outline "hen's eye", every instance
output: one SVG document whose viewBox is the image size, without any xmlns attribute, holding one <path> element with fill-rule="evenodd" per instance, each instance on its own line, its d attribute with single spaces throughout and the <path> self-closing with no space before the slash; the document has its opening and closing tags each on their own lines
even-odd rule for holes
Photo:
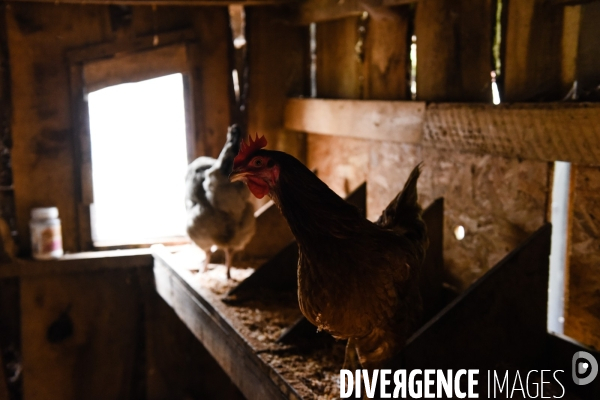
<svg viewBox="0 0 600 400">
<path fill-rule="evenodd" d="M 260 159 L 255 159 L 253 164 L 254 164 L 255 167 L 259 167 L 262 166 L 262 160 Z"/>
</svg>

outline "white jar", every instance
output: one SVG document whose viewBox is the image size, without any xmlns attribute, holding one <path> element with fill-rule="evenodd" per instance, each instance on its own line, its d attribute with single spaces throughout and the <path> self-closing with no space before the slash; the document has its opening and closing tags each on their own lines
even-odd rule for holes
<svg viewBox="0 0 600 400">
<path fill-rule="evenodd" d="M 45 260 L 58 258 L 63 255 L 61 224 L 57 207 L 48 207 L 46 208 L 35 208 L 31 210 L 31 216 L 30 225 L 32 249 L 32 254 L 35 259 Z"/>
</svg>

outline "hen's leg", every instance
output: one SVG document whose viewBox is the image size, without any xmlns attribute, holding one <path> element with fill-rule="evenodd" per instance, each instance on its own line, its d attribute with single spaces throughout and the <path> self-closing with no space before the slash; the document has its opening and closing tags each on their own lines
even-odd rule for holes
<svg viewBox="0 0 600 400">
<path fill-rule="evenodd" d="M 349 340 L 348 338 L 345 354 L 345 358 L 344 363 L 342 368 L 347 369 L 351 371 L 355 371 L 358 367 L 357 359 L 357 355 L 354 341 L 351 337 Z"/>
<path fill-rule="evenodd" d="M 231 279 L 230 272 L 231 265 L 232 259 L 233 251 L 228 248 L 226 248 L 225 251 L 225 265 L 227 269 L 227 271 L 226 275 L 228 280 Z"/>
<path fill-rule="evenodd" d="M 203 273 L 207 271 L 212 253 L 213 252 L 209 249 L 203 249 L 205 253 L 205 259 L 204 259 L 202 268 L 201 272 Z"/>
</svg>

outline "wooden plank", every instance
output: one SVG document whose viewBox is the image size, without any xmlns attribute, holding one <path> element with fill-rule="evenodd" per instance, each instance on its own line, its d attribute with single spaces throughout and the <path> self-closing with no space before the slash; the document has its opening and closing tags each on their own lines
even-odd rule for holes
<svg viewBox="0 0 600 400">
<path fill-rule="evenodd" d="M 126 54 L 116 54 L 111 58 L 88 62 L 84 64 L 83 71 L 85 86 L 87 93 L 107 87 L 124 83 L 136 82 L 176 73 L 184 73 L 189 72 L 189 64 L 187 58 L 187 45 L 180 43 L 175 45 L 156 47 L 149 50 Z"/>
<path fill-rule="evenodd" d="M 24 374 L 23 397 L 28 399 L 145 398 L 146 385 L 145 362 L 145 318 L 142 283 L 146 280 L 151 282 L 151 269 L 145 268 L 56 275 L 21 277 L 22 342 Z"/>
<path fill-rule="evenodd" d="M 204 347 L 152 287 L 146 297 L 147 345 L 148 379 L 147 400 L 180 399 L 221 399 L 244 400 L 243 396 Z"/>
<path fill-rule="evenodd" d="M 247 6 L 268 5 L 283 5 L 293 3 L 299 0 L 61 0 L 60 3 L 67 4 L 103 5 L 108 5 L 112 4 L 117 5 L 142 6 L 150 6 L 154 5 L 161 6 L 226 6 L 230 4 L 239 4 Z M 15 3 L 24 2 L 48 3 L 55 4 L 56 0 L 10 0 Z"/>
<path fill-rule="evenodd" d="M 109 9 L 96 6 L 85 7 L 69 5 L 57 7 L 53 4 L 13 3 L 6 11 L 11 72 L 13 155 L 12 161 L 20 250 L 26 255 L 29 249 L 29 214 L 32 207 L 50 205 L 58 207 L 62 224 L 63 236 L 63 245 L 66 251 L 77 251 L 79 246 L 77 235 L 77 195 L 72 114 L 69 80 L 69 67 L 64 58 L 68 48 L 76 48 L 105 40 L 104 21 Z"/>
<path fill-rule="evenodd" d="M 356 49 L 358 39 L 359 17 L 350 17 L 337 20 L 324 22 L 317 24 L 316 40 L 317 64 L 317 96 L 321 98 L 346 99 L 360 99 L 362 95 L 360 78 L 362 73 L 362 63 L 357 54 Z"/>
<path fill-rule="evenodd" d="M 561 92 L 562 85 L 561 78 L 561 57 L 563 13 L 564 9 L 544 0 L 513 0 L 508 2 L 505 42 L 506 40 L 506 51 L 503 63 L 504 87 L 502 101 L 514 102 L 519 101 L 549 101 L 561 99 L 566 93 Z"/>
<path fill-rule="evenodd" d="M 202 343 L 244 395 L 250 400 L 271 399 L 299 399 L 300 397 L 291 386 L 283 380 L 280 376 L 261 360 L 249 344 L 214 307 L 211 303 L 189 284 L 194 280 L 192 275 L 185 271 L 185 267 L 178 268 L 176 263 L 165 251 L 155 253 L 155 266 L 154 270 L 156 287 L 159 294 L 175 311 L 179 317 Z"/>
<path fill-rule="evenodd" d="M 579 40 L 577 59 L 577 78 L 580 92 L 586 92 L 595 89 L 598 85 L 600 81 L 600 55 L 598 50 L 600 47 L 600 30 L 598 24 L 600 16 L 600 3 L 596 3 L 581 5 Z"/>
<path fill-rule="evenodd" d="M 109 58 L 135 52 L 144 51 L 156 48 L 155 41 L 155 37 L 158 37 L 158 42 L 160 47 L 173 45 L 195 40 L 195 32 L 190 29 L 185 29 L 168 32 L 161 32 L 156 35 L 145 35 L 126 41 L 106 42 L 69 50 L 67 53 L 67 58 L 70 63 L 80 63 Z"/>
<path fill-rule="evenodd" d="M 285 111 L 285 125 L 288 129 L 320 134 L 337 135 L 360 138 L 408 143 L 417 143 L 421 142 L 422 129 L 425 113 L 425 102 L 364 101 L 313 99 L 289 99 Z"/>
<path fill-rule="evenodd" d="M 302 155 L 295 141 L 279 142 L 279 138 L 285 131 L 283 117 L 286 97 L 306 95 L 308 90 L 307 73 L 310 62 L 308 57 L 309 41 L 308 27 L 302 26 L 291 26 L 282 21 L 279 9 L 271 7 L 255 7 L 246 10 L 248 58 L 248 66 L 249 70 L 247 107 L 248 111 L 248 134 L 260 133 L 267 138 L 270 148 L 282 149 L 303 159 Z M 283 144 L 288 145 L 284 149 Z"/>
<path fill-rule="evenodd" d="M 18 259 L 8 264 L 3 265 L 0 269 L 0 278 L 23 277 L 31 277 L 48 275 L 78 273 L 115 269 L 142 268 L 149 268 L 152 264 L 152 249 L 132 249 L 128 250 L 100 251 L 85 253 L 68 254 L 57 260 L 50 260 L 38 261 L 22 259 Z"/>
<path fill-rule="evenodd" d="M 569 103 L 505 104 L 499 105 L 450 104 L 430 104 L 427 109 L 424 130 L 423 145 L 436 148 L 471 152 L 481 154 L 494 154 L 514 158 L 548 161 L 562 160 L 581 164 L 600 165 L 600 105 L 595 103 Z"/>
<path fill-rule="evenodd" d="M 217 158 L 226 140 L 227 130 L 231 120 L 231 111 L 228 87 L 231 76 L 228 54 L 229 42 L 229 15 L 226 7 L 203 7 L 181 12 L 194 12 L 191 16 L 193 29 L 196 36 L 195 46 L 190 46 L 188 56 L 192 66 L 191 83 L 194 102 L 194 111 L 196 138 L 195 156 L 206 155 Z"/>
<path fill-rule="evenodd" d="M 384 8 L 394 6 L 410 4 L 419 2 L 421 0 L 373 0 L 368 2 L 361 0 L 348 0 L 341 2 L 337 0 L 308 0 L 294 4 L 288 18 L 291 23 L 307 25 L 313 22 L 322 22 L 351 17 L 360 16 L 363 12 L 375 9 L 384 13 Z"/>
<path fill-rule="evenodd" d="M 20 296 L 20 283 L 18 278 L 0 279 L 0 400 L 9 400 L 12 393 L 14 399 L 16 394 L 22 392 L 22 374 L 18 369 L 20 365 L 21 343 L 21 333 Z"/>
<path fill-rule="evenodd" d="M 410 47 L 409 27 L 412 17 L 412 13 L 409 7 L 379 8 L 368 5 L 367 9 L 370 18 L 366 27 L 366 37 L 364 45 L 365 59 L 363 70 L 364 78 L 364 85 L 363 98 L 373 100 L 403 100 L 410 99 L 410 61 L 409 57 Z"/>
<path fill-rule="evenodd" d="M 518 248 L 513 251 L 410 338 L 401 358 L 406 368 L 454 368 L 458 365 L 462 368 L 494 369 L 498 365 L 505 367 L 525 367 L 543 355 L 546 335 L 546 326 L 548 267 L 550 248 L 551 224 L 545 224 Z"/>
<path fill-rule="evenodd" d="M 492 0 L 422 0 L 417 5 L 415 20 L 415 32 L 417 39 L 417 99 L 429 101 L 478 101 L 491 102 L 491 86 L 492 56 L 493 9 Z"/>
</svg>

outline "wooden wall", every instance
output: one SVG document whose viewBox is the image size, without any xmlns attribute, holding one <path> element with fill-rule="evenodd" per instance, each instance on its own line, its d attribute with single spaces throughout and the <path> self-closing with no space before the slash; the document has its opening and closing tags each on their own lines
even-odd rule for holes
<svg viewBox="0 0 600 400">
<path fill-rule="evenodd" d="M 0 345 L 4 354 L 19 362 L 22 367 L 21 378 L 22 386 L 13 384 L 9 386 L 13 399 L 181 399 L 216 398 L 240 399 L 244 398 L 209 353 L 155 291 L 152 271 L 153 257 L 140 251 L 140 255 L 95 257 L 84 259 L 48 262 L 19 262 L 3 266 L 0 273 Z"/>
<path fill-rule="evenodd" d="M 510 158 L 478 152 L 468 153 L 433 147 L 345 137 L 342 133 L 335 136 L 308 134 L 307 164 L 340 195 L 346 194 L 363 182 L 367 182 L 369 218 L 375 219 L 387 203 L 401 188 L 411 169 L 419 162 L 424 162 L 423 173 L 418 186 L 422 203 L 426 206 L 437 197 L 445 197 L 444 259 L 449 282 L 460 291 L 465 289 L 547 220 L 551 189 L 552 164 L 544 161 Z M 417 38 L 417 98 L 424 101 L 445 102 L 491 102 L 491 72 L 496 66 L 493 56 L 493 42 L 496 25 L 496 1 L 421 0 L 415 4 L 386 9 L 385 14 L 392 10 L 399 16 L 384 29 L 377 28 L 381 9 L 363 9 L 371 14 L 366 24 L 358 13 L 331 14 L 331 20 L 317 14 L 317 98 L 406 100 L 410 98 L 406 79 L 408 71 L 407 60 L 399 63 L 391 48 L 407 57 L 407 36 L 414 32 Z M 586 82 L 585 99 L 596 99 L 588 91 L 598 83 L 597 72 L 600 68 L 596 55 L 590 53 L 600 35 L 600 27 L 589 23 L 600 8 L 598 3 L 565 7 L 542 0 L 504 1 L 501 19 L 500 74 L 497 78 L 503 102 L 518 101 L 556 101 L 564 98 L 576 78 Z M 569 295 L 565 329 L 568 334 L 584 343 L 598 347 L 600 337 L 598 304 L 600 293 L 596 290 L 600 274 L 595 266 L 600 238 L 595 222 L 598 215 L 593 187 L 600 178 L 597 167 L 582 166 L 577 168 L 573 205 Z M 459 242 L 452 232 L 459 224 L 466 229 L 466 237 Z M 380 78 L 381 71 L 390 71 L 383 87 L 367 83 Z M 359 33 L 360 26 L 365 26 L 366 33 Z M 373 70 L 372 65 L 388 67 Z M 311 18 L 303 14 L 304 22 Z"/>
<path fill-rule="evenodd" d="M 69 70 L 66 55 L 67 51 L 101 43 L 120 43 L 124 46 L 141 36 L 181 29 L 193 29 L 196 38 L 192 50 L 192 85 L 194 92 L 194 116 L 197 139 L 196 154 L 218 155 L 222 147 L 230 120 L 228 84 L 230 77 L 228 67 L 228 16 L 226 7 L 201 7 L 197 8 L 161 7 L 154 13 L 150 7 L 134 7 L 130 9 L 130 19 L 120 24 L 115 23 L 115 9 L 108 6 L 84 5 L 67 5 L 16 3 L 8 5 L 6 14 L 11 72 L 13 116 L 12 127 L 14 141 L 13 162 L 19 238 L 22 250 L 26 255 L 29 242 L 29 212 L 32 207 L 52 205 L 59 207 L 62 223 L 64 247 L 66 251 L 78 251 L 76 200 L 78 195 L 78 179 L 75 169 L 76 151 L 70 93 Z"/>
</svg>

